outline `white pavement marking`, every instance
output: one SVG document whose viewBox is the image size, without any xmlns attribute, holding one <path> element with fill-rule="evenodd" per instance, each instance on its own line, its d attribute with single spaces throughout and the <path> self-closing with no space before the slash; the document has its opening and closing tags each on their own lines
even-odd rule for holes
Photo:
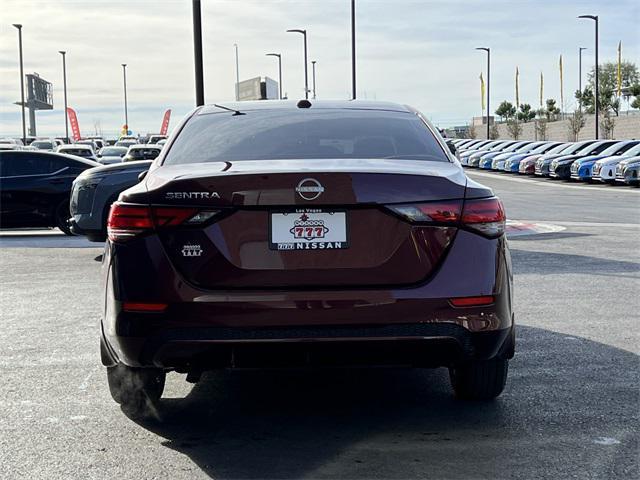
<svg viewBox="0 0 640 480">
<path fill-rule="evenodd" d="M 610 437 L 596 437 L 598 438 L 594 439 L 594 443 L 601 445 L 614 445 L 622 443 L 618 440 L 614 438 Z"/>
<path fill-rule="evenodd" d="M 507 220 L 506 225 L 506 233 L 509 238 L 513 237 L 530 235 L 556 233 L 565 230 L 566 227 L 549 223 L 520 221 L 516 220 Z"/>
<path fill-rule="evenodd" d="M 602 192 L 632 194 L 640 195 L 640 190 L 635 188 L 631 188 L 627 186 L 614 186 L 595 184 L 590 184 L 584 183 L 580 185 L 566 183 L 562 183 L 552 180 L 543 181 L 535 179 L 520 178 L 507 174 L 490 173 L 465 169 L 465 173 L 470 176 L 475 176 L 507 181 L 523 183 L 531 185 L 562 188 L 577 189 Z"/>
<path fill-rule="evenodd" d="M 593 227 L 600 228 L 604 227 L 627 228 L 640 228 L 640 223 L 620 223 L 598 222 L 585 222 L 563 221 L 555 221 L 554 219 L 553 224 L 564 226 L 589 227 Z M 537 224 L 544 224 L 544 221 L 532 220 L 518 220 L 517 222 Z"/>
</svg>

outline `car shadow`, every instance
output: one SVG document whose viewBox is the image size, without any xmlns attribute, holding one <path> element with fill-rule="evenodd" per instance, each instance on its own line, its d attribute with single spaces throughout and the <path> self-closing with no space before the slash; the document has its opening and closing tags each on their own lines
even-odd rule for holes
<svg viewBox="0 0 640 480">
<path fill-rule="evenodd" d="M 492 402 L 464 402 L 453 399 L 445 370 L 397 369 L 352 369 L 309 371 L 238 371 L 205 375 L 184 399 L 162 399 L 154 418 L 133 421 L 164 438 L 162 445 L 187 456 L 210 478 L 505 478 L 521 472 L 521 478 L 589 478 L 596 472 L 604 472 L 602 478 L 624 478 L 637 469 L 638 355 L 595 342 L 532 327 L 518 327 L 518 352 L 510 367 L 510 377 L 504 395 Z"/>
</svg>

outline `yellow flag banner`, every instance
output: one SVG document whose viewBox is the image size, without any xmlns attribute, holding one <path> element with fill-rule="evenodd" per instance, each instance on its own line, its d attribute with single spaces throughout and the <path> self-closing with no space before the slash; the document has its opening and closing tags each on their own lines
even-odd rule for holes
<svg viewBox="0 0 640 480">
<path fill-rule="evenodd" d="M 540 108 L 543 108 L 543 91 L 544 85 L 543 74 L 541 71 L 540 78 L 540 89 L 539 96 Z"/>
<path fill-rule="evenodd" d="M 618 46 L 618 50 L 617 77 L 617 96 L 620 97 L 622 92 L 622 82 L 621 61 L 621 41 L 620 41 Z"/>
<path fill-rule="evenodd" d="M 561 54 L 559 60 L 560 80 L 560 105 L 561 111 L 564 111 L 564 106 L 563 85 L 563 63 L 562 56 Z"/>
<path fill-rule="evenodd" d="M 480 79 L 481 97 L 481 103 L 482 111 L 484 114 L 485 106 L 485 85 L 482 73 L 481 72 L 479 79 Z"/>
<path fill-rule="evenodd" d="M 515 88 L 516 104 L 516 108 L 519 109 L 519 70 L 517 66 L 516 68 L 515 81 Z"/>
</svg>

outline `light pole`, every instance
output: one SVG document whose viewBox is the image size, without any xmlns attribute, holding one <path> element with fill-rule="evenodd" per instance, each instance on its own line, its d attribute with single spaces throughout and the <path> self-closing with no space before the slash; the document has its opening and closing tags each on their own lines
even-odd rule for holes
<svg viewBox="0 0 640 480">
<path fill-rule="evenodd" d="M 22 137 L 23 145 L 26 145 L 26 129 L 25 110 L 24 87 L 23 59 L 22 38 L 22 24 L 13 24 L 14 27 L 18 29 L 19 45 L 20 76 L 21 94 L 22 123 L 22 127 L 23 135 Z"/>
<path fill-rule="evenodd" d="M 281 54 L 277 53 L 269 53 L 265 55 L 268 56 L 273 56 L 278 58 L 278 62 L 279 82 L 279 97 L 280 101 L 283 97 L 282 96 L 282 71 L 281 58 Z"/>
<path fill-rule="evenodd" d="M 588 49 L 585 47 L 579 47 L 579 89 L 580 95 L 579 108 L 581 112 L 582 110 L 582 58 L 582 51 Z"/>
<path fill-rule="evenodd" d="M 239 64 L 238 45 L 234 43 L 235 51 L 236 72 L 236 87 L 235 89 L 236 101 L 239 101 Z"/>
<path fill-rule="evenodd" d="M 351 0 L 351 32 L 352 36 L 351 40 L 352 54 L 352 99 L 355 100 L 356 98 L 356 47 L 355 12 L 355 0 Z"/>
<path fill-rule="evenodd" d="M 66 69 L 66 51 L 58 51 L 62 55 L 63 71 L 63 77 L 64 99 L 64 107 L 65 129 L 65 139 L 68 144 L 69 140 L 68 129 L 67 104 L 67 92 Z"/>
<path fill-rule="evenodd" d="M 127 64 L 122 64 L 123 69 L 124 91 L 124 103 L 125 121 L 125 125 L 127 132 L 124 134 L 128 134 L 129 126 L 128 118 L 127 97 L 126 71 L 126 68 Z"/>
<path fill-rule="evenodd" d="M 594 93 L 595 115 L 595 140 L 599 139 L 599 86 L 598 45 L 598 31 L 599 21 L 597 15 L 582 15 L 577 18 L 581 18 L 594 20 L 595 24 L 595 78 Z"/>
<path fill-rule="evenodd" d="M 312 79 L 313 95 L 313 99 L 316 99 L 316 61 L 314 60 L 310 63 L 312 63 Z"/>
<path fill-rule="evenodd" d="M 286 32 L 293 32 L 302 34 L 304 38 L 304 61 L 305 83 L 305 99 L 308 99 L 308 95 L 309 91 L 308 86 L 308 72 L 307 49 L 307 31 L 303 29 L 291 29 Z"/>
<path fill-rule="evenodd" d="M 491 139 L 490 138 L 490 124 L 489 126 L 490 118 L 490 48 L 484 47 L 477 47 L 476 50 L 481 50 L 486 51 L 487 55 L 487 89 L 486 87 L 487 93 L 487 140 Z"/>
<path fill-rule="evenodd" d="M 192 6 L 194 41 L 194 54 L 195 76 L 196 98 L 196 106 L 204 105 L 204 91 L 203 68 L 202 36 L 201 19 L 201 5 L 200 0 L 192 0 Z"/>
</svg>

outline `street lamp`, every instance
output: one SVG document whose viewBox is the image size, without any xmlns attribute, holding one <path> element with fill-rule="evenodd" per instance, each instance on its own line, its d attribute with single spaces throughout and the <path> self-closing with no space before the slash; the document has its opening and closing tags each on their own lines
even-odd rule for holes
<svg viewBox="0 0 640 480">
<path fill-rule="evenodd" d="M 64 98 L 64 107 L 65 129 L 65 139 L 68 144 L 69 140 L 68 129 L 67 104 L 67 92 L 66 69 L 66 51 L 58 51 L 62 55 L 63 71 L 63 76 Z"/>
<path fill-rule="evenodd" d="M 481 50 L 486 51 L 487 55 L 487 89 L 486 87 L 487 93 L 487 140 L 491 139 L 490 138 L 490 124 L 489 126 L 490 118 L 490 48 L 484 47 L 477 47 L 476 50 Z"/>
<path fill-rule="evenodd" d="M 290 33 L 292 32 L 299 33 L 303 34 L 304 40 L 304 61 L 305 83 L 305 99 L 308 99 L 308 95 L 309 91 L 308 86 L 308 72 L 307 49 L 307 31 L 303 29 L 291 29 L 286 31 Z"/>
<path fill-rule="evenodd" d="M 125 122 L 126 130 L 127 130 L 126 134 L 128 134 L 129 126 L 128 118 L 127 99 L 127 94 L 126 73 L 126 68 L 127 64 L 122 64 L 123 69 L 124 91 L 124 102 Z"/>
<path fill-rule="evenodd" d="M 236 86 L 235 91 L 236 97 L 236 101 L 239 101 L 239 62 L 238 49 L 238 45 L 234 43 L 235 51 L 236 72 Z"/>
<path fill-rule="evenodd" d="M 579 107 L 581 112 L 582 110 L 582 81 L 581 83 L 582 77 L 582 51 L 588 49 L 585 47 L 579 47 L 579 90 L 580 94 Z"/>
<path fill-rule="evenodd" d="M 314 60 L 310 63 L 312 63 L 312 81 L 313 95 L 313 99 L 316 99 L 316 61 Z"/>
<path fill-rule="evenodd" d="M 351 17 L 352 43 L 352 92 L 352 99 L 356 100 L 356 41 L 355 18 L 355 0 L 351 0 Z"/>
<path fill-rule="evenodd" d="M 598 46 L 598 31 L 599 21 L 597 15 L 582 15 L 577 18 L 589 19 L 594 20 L 595 24 L 595 81 L 594 90 L 595 118 L 595 140 L 599 139 L 599 85 Z"/>
<path fill-rule="evenodd" d="M 269 53 L 265 55 L 268 56 L 273 56 L 278 58 L 278 62 L 279 80 L 279 98 L 281 101 L 282 97 L 282 73 L 281 58 L 281 54 L 277 53 Z"/>
<path fill-rule="evenodd" d="M 194 37 L 194 55 L 195 77 L 196 101 L 196 106 L 204 105 L 204 90 L 203 67 L 202 35 L 201 20 L 201 5 L 200 0 L 192 0 L 193 31 Z"/>
<path fill-rule="evenodd" d="M 13 24 L 14 27 L 18 29 L 19 45 L 20 76 L 21 94 L 22 123 L 23 139 L 22 137 L 23 145 L 26 145 L 26 130 L 25 109 L 24 86 L 23 60 L 22 37 L 22 24 Z"/>
</svg>

